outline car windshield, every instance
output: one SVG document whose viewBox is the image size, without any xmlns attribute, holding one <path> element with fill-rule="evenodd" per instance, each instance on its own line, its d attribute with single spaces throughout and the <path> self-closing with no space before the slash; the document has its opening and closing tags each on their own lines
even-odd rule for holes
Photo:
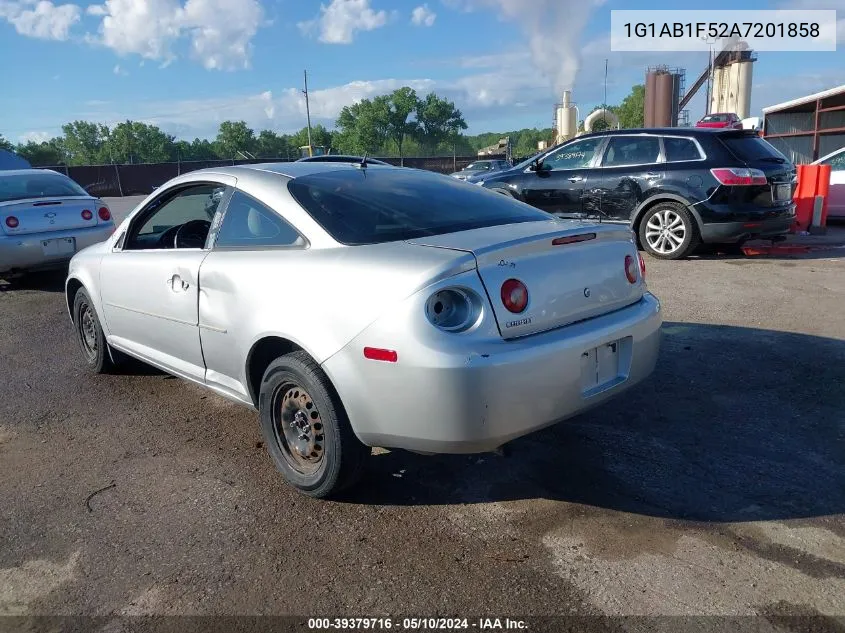
<svg viewBox="0 0 845 633">
<path fill-rule="evenodd" d="M 437 174 L 416 171 L 374 169 L 367 170 L 348 170 L 327 172 L 305 176 L 291 180 L 288 185 L 290 193 L 320 225 L 338 242 L 350 245 L 359 245 L 404 240 L 484 227 L 534 221 L 548 221 L 552 216 L 508 197 L 479 187 L 471 187 L 458 180 Z"/>
<path fill-rule="evenodd" d="M 68 178 L 59 174 L 42 173 L 4 174 L 0 173 L 0 202 L 37 198 L 45 198 L 75 196 L 85 196 L 89 195 L 82 187 Z"/>
</svg>

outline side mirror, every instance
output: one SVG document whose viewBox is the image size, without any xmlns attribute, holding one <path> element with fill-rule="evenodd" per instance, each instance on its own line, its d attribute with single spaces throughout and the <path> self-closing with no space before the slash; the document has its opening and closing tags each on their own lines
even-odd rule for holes
<svg viewBox="0 0 845 633">
<path fill-rule="evenodd" d="M 537 159 L 529 165 L 529 170 L 533 172 L 537 172 L 542 171 L 543 167 L 543 163 Z"/>
</svg>

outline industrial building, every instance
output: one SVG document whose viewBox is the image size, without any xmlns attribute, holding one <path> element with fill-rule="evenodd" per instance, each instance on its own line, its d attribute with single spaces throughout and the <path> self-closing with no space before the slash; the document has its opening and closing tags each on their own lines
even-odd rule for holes
<svg viewBox="0 0 845 633">
<path fill-rule="evenodd" d="M 807 164 L 845 146 L 845 84 L 832 89 L 764 108 L 763 137 L 796 164 Z"/>
<path fill-rule="evenodd" d="M 706 86 L 706 113 L 736 113 L 740 119 L 748 119 L 750 112 L 753 64 L 758 58 L 745 42 L 738 42 L 710 58 L 709 62 L 687 91 L 685 69 L 657 66 L 648 68 L 646 74 L 645 89 L 644 122 L 646 127 L 683 127 L 689 125 L 689 113 L 685 108 L 702 87 Z"/>
</svg>

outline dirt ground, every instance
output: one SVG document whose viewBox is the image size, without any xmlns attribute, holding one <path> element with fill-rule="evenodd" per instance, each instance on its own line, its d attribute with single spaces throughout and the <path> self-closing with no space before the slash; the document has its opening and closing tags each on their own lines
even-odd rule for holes
<svg viewBox="0 0 845 633">
<path fill-rule="evenodd" d="M 647 261 L 648 283 L 664 304 L 664 342 L 657 371 L 643 387 L 595 411 L 512 443 L 506 455 L 424 457 L 397 451 L 375 454 L 365 482 L 340 501 L 311 501 L 285 487 L 266 453 L 254 413 L 177 379 L 138 366 L 125 376 L 95 376 L 84 370 L 64 304 L 62 276 L 48 275 L 0 288 L 0 615 L 103 616 L 98 627 L 121 615 L 479 616 L 588 615 L 702 616 L 757 615 L 770 624 L 779 615 L 819 615 L 831 627 L 845 609 L 845 249 L 779 260 L 704 256 L 680 262 Z"/>
</svg>

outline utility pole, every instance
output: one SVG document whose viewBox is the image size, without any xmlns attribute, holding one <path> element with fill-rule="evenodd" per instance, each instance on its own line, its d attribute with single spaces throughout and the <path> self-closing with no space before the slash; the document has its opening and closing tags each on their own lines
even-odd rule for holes
<svg viewBox="0 0 845 633">
<path fill-rule="evenodd" d="M 603 111 L 602 116 L 605 126 L 607 126 L 606 116 L 607 106 L 607 88 L 608 66 L 608 60 L 606 57 L 605 64 L 604 89 L 604 96 Z"/>
<path fill-rule="evenodd" d="M 309 156 L 313 155 L 312 154 L 311 125 L 310 116 L 310 110 L 308 93 L 307 78 L 307 70 L 304 70 L 304 76 L 305 88 L 303 92 L 305 96 L 306 103 L 307 121 L 308 144 L 309 148 Z"/>
</svg>

